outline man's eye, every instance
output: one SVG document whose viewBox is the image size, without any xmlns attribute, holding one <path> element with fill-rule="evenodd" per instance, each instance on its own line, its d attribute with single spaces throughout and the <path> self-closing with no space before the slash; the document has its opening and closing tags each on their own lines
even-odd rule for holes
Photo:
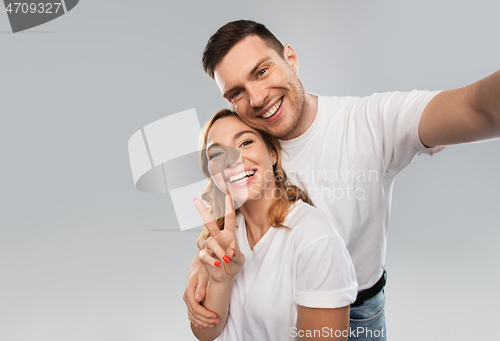
<svg viewBox="0 0 500 341">
<path fill-rule="evenodd" d="M 237 91 L 233 93 L 230 97 L 232 99 L 236 98 L 241 92 L 239 91 Z"/>
<path fill-rule="evenodd" d="M 258 76 L 262 76 L 266 71 L 268 69 L 264 68 L 262 69 L 258 72 Z"/>
</svg>

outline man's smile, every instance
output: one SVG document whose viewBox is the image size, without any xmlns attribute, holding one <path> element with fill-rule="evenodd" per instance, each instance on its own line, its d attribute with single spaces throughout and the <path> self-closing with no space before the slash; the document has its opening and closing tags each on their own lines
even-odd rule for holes
<svg viewBox="0 0 500 341">
<path fill-rule="evenodd" d="M 267 120 L 272 121 L 277 118 L 278 118 L 279 115 L 276 115 L 276 117 L 274 117 L 277 112 L 281 113 L 282 110 L 279 109 L 281 109 L 284 98 L 282 96 L 280 99 L 265 112 L 258 117 L 260 117 Z M 271 118 L 273 118 L 272 120 L 268 120 Z"/>
</svg>

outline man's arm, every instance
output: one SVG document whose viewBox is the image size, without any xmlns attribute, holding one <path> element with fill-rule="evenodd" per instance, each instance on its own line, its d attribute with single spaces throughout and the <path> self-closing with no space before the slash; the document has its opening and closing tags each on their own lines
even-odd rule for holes
<svg viewBox="0 0 500 341">
<path fill-rule="evenodd" d="M 212 328 L 220 322 L 215 313 L 207 309 L 201 305 L 201 301 L 205 298 L 205 293 L 209 277 L 207 270 L 205 268 L 200 261 L 197 253 L 190 267 L 185 291 L 183 298 L 188 308 L 188 319 L 198 328 Z"/>
<path fill-rule="evenodd" d="M 440 92 L 429 102 L 422 114 L 419 124 L 418 131 L 421 142 L 427 147 L 473 142 L 500 137 L 500 70 L 491 75 L 465 87 Z"/>
<path fill-rule="evenodd" d="M 231 288 L 234 280 L 234 276 L 223 281 L 216 281 L 212 278 L 210 278 L 207 286 L 207 295 L 202 304 L 209 309 L 217 313 L 220 319 L 220 324 L 215 325 L 215 327 L 207 328 L 200 328 L 191 323 L 191 328 L 195 337 L 202 341 L 213 341 L 221 334 L 223 329 L 224 329 L 228 314 Z"/>
</svg>

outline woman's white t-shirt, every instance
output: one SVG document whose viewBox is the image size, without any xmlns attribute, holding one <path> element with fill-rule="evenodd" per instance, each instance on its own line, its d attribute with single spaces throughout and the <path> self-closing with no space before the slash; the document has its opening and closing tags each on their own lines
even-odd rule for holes
<svg viewBox="0 0 500 341">
<path fill-rule="evenodd" d="M 240 213 L 236 218 L 236 235 L 241 252 L 245 255 L 245 263 L 243 269 L 235 278 L 231 291 L 229 311 L 225 327 L 218 341 L 254 340 L 265 341 L 296 340 L 293 332 L 297 322 L 297 305 L 315 308 L 335 308 L 347 306 L 355 301 L 358 289 L 354 267 L 343 240 L 329 220 L 319 210 L 299 200 L 291 206 L 290 211 L 284 223 L 289 229 L 271 227 L 251 250 L 248 241 L 244 217 Z"/>
</svg>

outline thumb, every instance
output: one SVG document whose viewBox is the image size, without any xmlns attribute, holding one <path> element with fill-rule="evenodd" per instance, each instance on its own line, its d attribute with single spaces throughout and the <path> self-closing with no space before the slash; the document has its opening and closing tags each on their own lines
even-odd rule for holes
<svg viewBox="0 0 500 341">
<path fill-rule="evenodd" d="M 235 261 L 236 263 L 240 263 L 244 261 L 244 256 L 241 252 L 239 248 L 239 246 L 236 239 L 232 241 L 229 246 L 228 253 L 226 254 L 230 255 L 232 261 Z"/>
<path fill-rule="evenodd" d="M 197 302 L 201 302 L 205 298 L 207 283 L 208 285 L 208 276 L 204 276 L 200 275 L 198 278 L 198 281 L 197 286 L 195 292 L 195 299 Z"/>
</svg>

